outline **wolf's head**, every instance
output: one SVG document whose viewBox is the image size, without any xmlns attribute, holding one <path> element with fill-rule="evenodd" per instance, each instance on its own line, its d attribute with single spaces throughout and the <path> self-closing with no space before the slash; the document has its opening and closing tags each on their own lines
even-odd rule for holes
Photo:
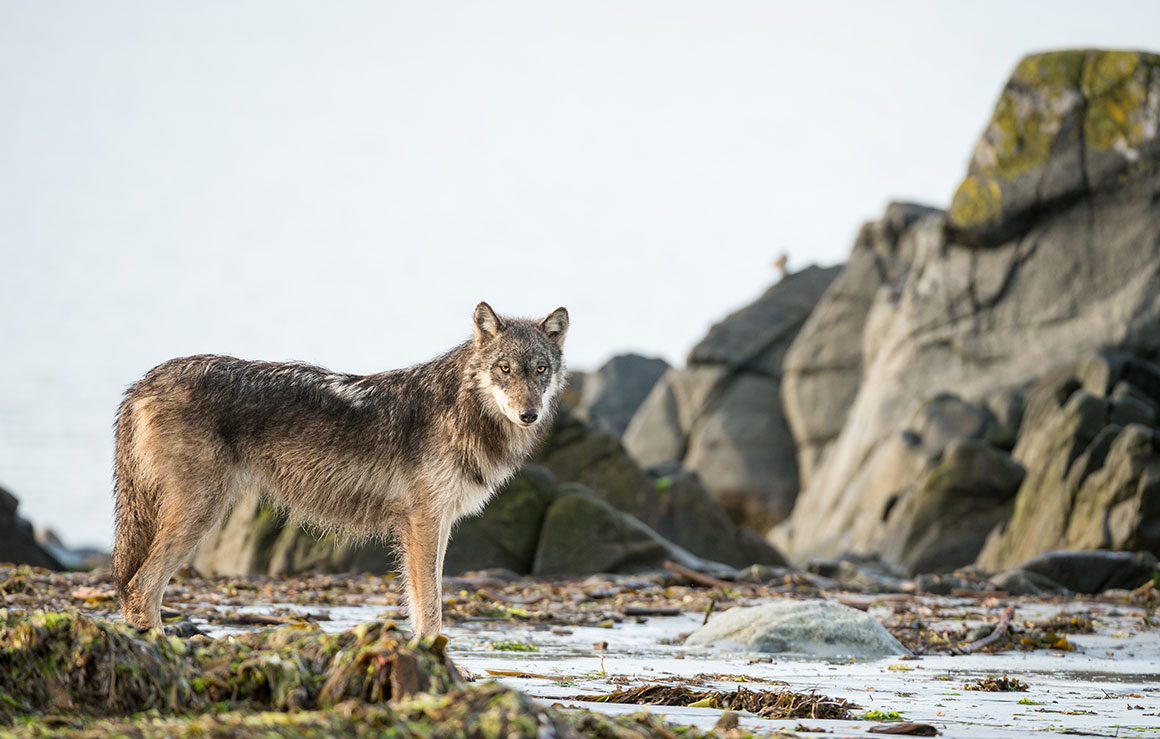
<svg viewBox="0 0 1160 739">
<path fill-rule="evenodd" d="M 486 407 L 521 427 L 531 427 L 549 415 L 556 397 L 565 384 L 565 369 L 562 350 L 569 323 L 568 312 L 561 306 L 541 321 L 499 317 L 486 302 L 481 302 L 474 312 L 474 341 L 476 356 L 475 367 L 476 381 Z"/>
</svg>

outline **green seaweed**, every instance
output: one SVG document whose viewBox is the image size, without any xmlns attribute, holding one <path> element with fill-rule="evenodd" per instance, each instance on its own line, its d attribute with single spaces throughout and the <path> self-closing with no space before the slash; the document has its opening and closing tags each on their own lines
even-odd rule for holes
<svg viewBox="0 0 1160 739">
<path fill-rule="evenodd" d="M 0 724 L 22 715 L 73 713 L 117 717 L 151 709 L 166 714 L 246 707 L 257 710 L 307 710 L 327 707 L 349 699 L 380 702 L 415 692 L 445 692 L 458 684 L 458 676 L 443 652 L 445 639 L 413 640 L 389 623 L 368 623 L 341 634 L 325 634 L 313 628 L 289 627 L 208 641 L 195 646 L 155 630 L 140 635 L 124 624 L 99 621 L 77 614 L 0 610 L 0 695 Z"/>
</svg>

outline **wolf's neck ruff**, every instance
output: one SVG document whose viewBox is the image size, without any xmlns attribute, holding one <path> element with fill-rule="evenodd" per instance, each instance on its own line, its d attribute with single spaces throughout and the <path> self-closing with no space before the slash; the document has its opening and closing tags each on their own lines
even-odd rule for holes
<svg viewBox="0 0 1160 739">
<path fill-rule="evenodd" d="M 364 535 L 395 536 L 402 545 L 415 630 L 424 634 L 439 633 L 438 586 L 447 539 L 455 519 L 478 510 L 534 449 L 549 427 L 566 377 L 562 349 L 568 323 L 567 311 L 559 309 L 540 322 L 498 317 L 485 302 L 475 310 L 473 339 L 428 362 L 413 367 L 364 376 L 341 374 L 299 363 L 254 362 L 209 354 L 162 363 L 129 389 L 118 413 L 116 448 L 117 537 L 113 560 L 126 618 L 139 627 L 158 626 L 161 594 L 173 571 L 219 521 L 245 487 L 251 487 L 305 519 Z"/>
</svg>

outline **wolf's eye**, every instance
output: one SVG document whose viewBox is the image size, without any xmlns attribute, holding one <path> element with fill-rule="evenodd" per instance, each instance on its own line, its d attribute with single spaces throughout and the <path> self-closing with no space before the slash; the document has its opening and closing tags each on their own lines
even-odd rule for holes
<svg viewBox="0 0 1160 739">
<path fill-rule="evenodd" d="M 510 373 L 510 366 L 506 364 L 502 364 L 501 366 L 500 364 L 500 370 L 504 373 Z"/>
<path fill-rule="evenodd" d="M 546 370 L 546 366 L 542 365 L 541 365 L 536 368 L 537 373 L 539 374 L 543 374 Z"/>
</svg>

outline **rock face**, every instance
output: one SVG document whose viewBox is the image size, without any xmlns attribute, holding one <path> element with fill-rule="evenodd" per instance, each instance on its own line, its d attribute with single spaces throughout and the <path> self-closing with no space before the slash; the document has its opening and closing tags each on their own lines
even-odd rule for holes
<svg viewBox="0 0 1160 739">
<path fill-rule="evenodd" d="M 17 514 L 19 503 L 18 499 L 4 488 L 0 488 L 0 561 L 16 564 L 25 564 L 59 570 L 63 567 L 56 559 L 37 543 L 32 526 Z"/>
<path fill-rule="evenodd" d="M 1064 548 L 1160 551 L 1160 442 L 1156 427 L 1160 402 L 1160 366 L 1122 353 L 1103 352 L 1054 370 L 1038 382 L 1028 399 L 1028 420 L 1013 453 L 1030 472 L 1015 498 L 1013 515 L 990 534 L 976 564 L 985 570 L 1005 569 L 1045 551 Z"/>
<path fill-rule="evenodd" d="M 636 354 L 614 356 L 598 370 L 585 378 L 576 411 L 581 418 L 619 437 L 623 435 L 632 417 L 657 382 L 669 367 L 664 360 L 644 357 Z"/>
<path fill-rule="evenodd" d="M 907 650 L 873 617 L 859 610 L 826 600 L 781 600 L 758 606 L 733 608 L 717 615 L 687 638 L 686 645 L 709 645 L 742 650 L 806 656 L 828 659 L 873 659 L 909 654 Z"/>
<path fill-rule="evenodd" d="M 948 214 L 930 213 L 909 220 L 891 212 L 861 237 L 845 274 L 834 282 L 786 354 L 785 406 L 801 455 L 804 484 L 790 520 L 772 533 L 771 541 L 796 560 L 854 552 L 882 552 L 885 548 L 878 522 L 906 511 L 931 511 L 931 504 L 904 506 L 905 491 L 920 490 L 955 438 L 981 439 L 1003 453 L 1019 433 L 1014 458 L 1027 471 L 1018 498 L 1046 476 L 1058 481 L 1071 472 L 1072 459 L 1049 471 L 1035 460 L 1059 455 L 1035 453 L 1035 422 L 1017 422 L 1025 388 L 1054 368 L 1111 348 L 1147 359 L 1160 357 L 1160 225 L 1154 194 L 1160 190 L 1160 57 L 1137 53 L 1078 51 L 1032 56 L 1020 63 L 1003 94 Z M 1148 496 L 1137 492 L 1152 479 L 1144 461 L 1149 443 L 1140 429 L 1120 445 L 1107 475 L 1120 492 L 1082 495 L 1083 505 L 1115 507 L 1099 540 L 1136 548 L 1149 527 Z M 917 408 L 948 391 L 988 416 L 987 428 L 967 434 L 922 433 L 911 426 Z M 1080 399 L 1066 413 L 1098 435 L 1111 418 L 1093 422 L 1093 401 Z M 1119 414 L 1141 414 L 1147 405 L 1137 384 L 1120 405 Z M 1062 429 L 1053 436 L 1061 455 L 1081 454 L 1095 438 L 1064 442 Z M 1023 505 L 1015 501 L 1015 520 L 1057 515 Z M 1026 558 L 1021 547 L 980 561 L 1005 562 Z M 1111 445 L 1106 436 L 1092 451 L 1095 460 Z M 993 511 L 1002 497 L 995 489 L 986 495 Z M 1075 546 L 1097 545 L 1076 533 Z M 986 520 L 971 524 L 972 539 Z M 1038 417 L 1031 400 L 1026 415 Z"/>
<path fill-rule="evenodd" d="M 782 394 L 785 416 L 797 446 L 799 479 L 803 488 L 809 483 L 827 448 L 839 435 L 861 383 L 863 371 L 863 335 L 870 309 L 879 293 L 902 279 L 912 264 L 920 240 L 931 236 L 930 231 L 941 225 L 941 212 L 933 208 L 907 203 L 891 203 L 881 220 L 865 224 L 860 231 L 847 262 L 827 289 L 787 350 L 783 362 Z M 927 218 L 932 219 L 920 227 L 919 222 Z"/>
<path fill-rule="evenodd" d="M 782 367 L 785 353 L 817 301 L 839 269 L 811 267 L 786 277 L 753 303 L 716 324 L 690 354 L 687 370 L 668 370 L 647 397 L 625 431 L 624 444 L 632 458 L 645 467 L 676 461 L 695 471 L 734 520 L 762 529 L 787 516 L 798 490 L 798 473 L 792 437 L 783 415 L 781 399 Z"/>
</svg>

